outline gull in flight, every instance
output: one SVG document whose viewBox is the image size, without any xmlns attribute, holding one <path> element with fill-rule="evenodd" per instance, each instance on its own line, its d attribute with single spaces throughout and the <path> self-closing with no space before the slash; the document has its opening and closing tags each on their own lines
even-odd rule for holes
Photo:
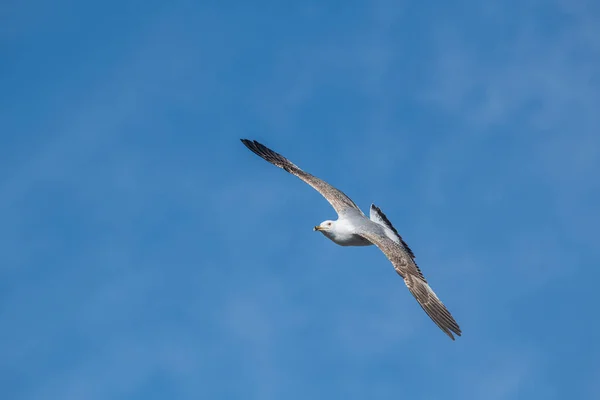
<svg viewBox="0 0 600 400">
<path fill-rule="evenodd" d="M 327 220 L 314 227 L 314 231 L 318 231 L 335 243 L 342 246 L 363 246 L 376 245 L 386 256 L 390 260 L 396 271 L 403 279 L 409 290 L 423 309 L 436 325 L 454 341 L 453 333 L 461 337 L 461 329 L 450 313 L 431 288 L 414 260 L 414 254 L 382 211 L 375 204 L 371 205 L 369 219 L 347 195 L 320 179 L 304 171 L 284 157 L 256 141 L 241 139 L 242 143 L 253 152 L 270 163 L 296 176 L 317 190 L 331 205 L 339 216 L 337 220 Z"/>
</svg>

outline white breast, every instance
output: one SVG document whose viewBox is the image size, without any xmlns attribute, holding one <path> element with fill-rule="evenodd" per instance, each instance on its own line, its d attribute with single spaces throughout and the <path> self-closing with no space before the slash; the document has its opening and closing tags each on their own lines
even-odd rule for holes
<svg viewBox="0 0 600 400">
<path fill-rule="evenodd" d="M 323 234 L 335 243 L 341 246 L 368 246 L 373 244 L 366 239 L 361 236 L 355 234 L 350 224 L 346 223 L 339 219 L 332 230 L 322 231 Z"/>
</svg>

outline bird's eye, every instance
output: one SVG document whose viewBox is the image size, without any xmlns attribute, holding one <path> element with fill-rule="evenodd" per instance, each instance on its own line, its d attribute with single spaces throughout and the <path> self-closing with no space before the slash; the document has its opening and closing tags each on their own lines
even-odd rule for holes
<svg viewBox="0 0 600 400">
<path fill-rule="evenodd" d="M 330 226 L 331 226 L 331 222 L 328 222 L 327 225 Z"/>
</svg>

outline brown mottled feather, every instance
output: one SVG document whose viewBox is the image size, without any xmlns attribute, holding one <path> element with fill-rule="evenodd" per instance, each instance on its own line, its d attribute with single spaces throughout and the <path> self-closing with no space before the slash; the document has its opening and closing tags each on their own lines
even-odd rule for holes
<svg viewBox="0 0 600 400">
<path fill-rule="evenodd" d="M 366 231 L 360 231 L 360 235 L 374 244 L 383 252 L 393 265 L 396 271 L 404 280 L 406 285 L 422 308 L 438 327 L 444 332 L 453 340 L 455 339 L 452 332 L 461 337 L 462 333 L 459 326 L 450 313 L 429 286 L 420 270 L 416 265 L 409 252 L 387 237 L 382 236 L 374 232 Z"/>
<path fill-rule="evenodd" d="M 415 256 L 413 252 L 409 247 L 402 237 L 386 216 L 381 209 L 374 204 L 372 204 L 372 208 L 376 210 L 377 213 L 381 218 L 386 226 L 388 226 L 396 235 L 410 256 L 411 256 L 414 260 Z"/>
<path fill-rule="evenodd" d="M 359 213 L 364 214 L 358 207 L 346 194 L 320 179 L 304 171 L 283 156 L 270 149 L 258 142 L 245 139 L 241 139 L 242 143 L 253 152 L 270 163 L 296 176 L 317 190 L 332 206 L 338 214 L 342 213 L 350 208 L 358 210 Z"/>
<path fill-rule="evenodd" d="M 461 331 L 453 317 L 431 289 L 422 273 L 414 260 L 414 254 L 387 218 L 379 208 L 375 207 L 384 222 L 399 238 L 401 245 L 388 238 L 373 232 L 365 231 L 358 233 L 363 237 L 377 246 L 387 257 L 392 263 L 396 271 L 404 280 L 408 288 L 423 309 L 440 329 L 446 333 L 454 341 L 453 332 L 460 337 Z M 349 209 L 353 209 L 364 215 L 352 200 L 342 192 L 320 179 L 304 171 L 284 157 L 256 141 L 241 139 L 242 143 L 253 152 L 270 163 L 296 176 L 314 188 L 329 202 L 338 214 L 342 214 Z"/>
</svg>

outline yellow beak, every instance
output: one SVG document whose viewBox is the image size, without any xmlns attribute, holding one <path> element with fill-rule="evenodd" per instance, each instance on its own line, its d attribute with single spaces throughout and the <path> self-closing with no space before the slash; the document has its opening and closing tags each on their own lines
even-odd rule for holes
<svg viewBox="0 0 600 400">
<path fill-rule="evenodd" d="M 315 226 L 313 229 L 313 231 L 319 231 L 324 230 L 319 226 Z"/>
</svg>

